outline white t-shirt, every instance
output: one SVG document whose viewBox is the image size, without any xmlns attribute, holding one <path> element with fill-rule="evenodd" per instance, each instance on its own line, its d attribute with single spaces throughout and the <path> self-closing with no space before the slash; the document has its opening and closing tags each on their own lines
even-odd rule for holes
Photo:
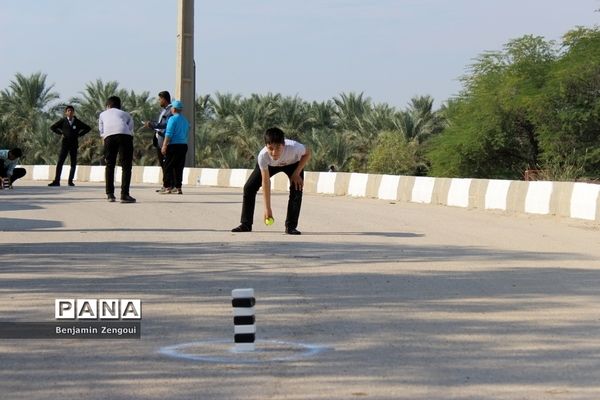
<svg viewBox="0 0 600 400">
<path fill-rule="evenodd" d="M 134 126 L 133 119 L 129 113 L 116 108 L 109 108 L 101 113 L 99 117 L 99 130 L 100 134 L 103 139 L 111 135 L 122 134 L 133 135 Z"/>
<path fill-rule="evenodd" d="M 278 160 L 273 160 L 267 150 L 266 146 L 259 152 L 257 160 L 260 170 L 268 169 L 268 166 L 285 166 L 293 164 L 299 161 L 306 152 L 306 149 L 304 145 L 293 140 L 285 139 L 285 144 L 281 155 Z"/>
</svg>

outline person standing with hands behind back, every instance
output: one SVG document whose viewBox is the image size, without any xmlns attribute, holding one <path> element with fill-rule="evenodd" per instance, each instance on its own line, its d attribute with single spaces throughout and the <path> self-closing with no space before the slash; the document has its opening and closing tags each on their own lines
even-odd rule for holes
<svg viewBox="0 0 600 400">
<path fill-rule="evenodd" d="M 164 141 L 161 149 L 162 153 L 165 157 L 164 168 L 164 174 L 166 174 L 166 178 L 163 182 L 169 182 L 173 185 L 159 193 L 164 194 L 173 193 L 182 194 L 182 180 L 188 146 L 188 139 L 189 123 L 185 117 L 181 113 L 183 106 L 182 102 L 178 100 L 174 100 L 171 104 L 172 108 L 172 116 L 168 119 L 166 128 Z"/>
<path fill-rule="evenodd" d="M 92 129 L 86 124 L 75 116 L 75 111 L 73 105 L 67 105 L 64 110 L 65 116 L 51 126 L 50 130 L 55 133 L 62 136 L 61 148 L 56 168 L 55 179 L 47 186 L 60 186 L 60 181 L 63 165 L 68 154 L 70 158 L 70 169 L 68 181 L 68 186 L 74 186 L 74 179 L 77 161 L 78 143 L 78 138 L 89 132 Z"/>
<path fill-rule="evenodd" d="M 248 179 L 244 187 L 243 202 L 241 218 L 241 224 L 231 232 L 251 232 L 253 221 L 256 195 L 261 185 L 263 189 L 264 207 L 264 220 L 273 217 L 271 206 L 271 194 L 270 177 L 280 172 L 284 172 L 290 180 L 289 195 L 285 228 L 285 233 L 293 235 L 301 235 L 297 228 L 302 199 L 304 179 L 304 167 L 311 157 L 311 151 L 301 143 L 284 138 L 284 133 L 281 129 L 274 127 L 266 130 L 264 137 L 265 146 L 258 154 L 256 167 Z"/>
<path fill-rule="evenodd" d="M 106 164 L 105 173 L 105 183 L 107 198 L 109 202 L 115 202 L 114 189 L 114 173 L 117 157 L 119 154 L 122 169 L 121 190 L 120 198 L 122 203 L 135 203 L 136 199 L 131 197 L 129 193 L 132 169 L 133 155 L 133 130 L 134 128 L 133 119 L 129 113 L 121 110 L 121 99 L 117 96 L 112 96 L 107 99 L 106 105 L 107 109 L 100 114 L 99 119 L 99 131 L 104 143 L 104 155 Z"/>
</svg>

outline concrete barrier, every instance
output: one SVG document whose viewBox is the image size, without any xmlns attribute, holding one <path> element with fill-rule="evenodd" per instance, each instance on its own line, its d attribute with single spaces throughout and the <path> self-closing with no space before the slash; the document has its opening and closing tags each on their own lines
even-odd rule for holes
<svg viewBox="0 0 600 400">
<path fill-rule="evenodd" d="M 305 171 L 305 192 L 329 195 L 377 198 L 382 200 L 431 204 L 468 208 L 542 215 L 554 215 L 577 219 L 600 222 L 600 185 L 575 182 L 488 180 L 483 179 L 398 176 L 357 173 L 327 172 L 317 172 Z M 252 169 L 184 168 L 183 185 L 219 186 L 223 187 L 242 188 Z M 134 166 L 132 173 L 132 183 L 162 184 L 162 175 L 160 168 L 155 166 Z M 76 177 L 76 181 L 104 182 L 104 166 L 78 166 Z M 36 165 L 34 166 L 23 166 L 32 180 L 53 180 L 56 166 Z M 287 178 L 284 174 L 278 174 L 271 179 L 273 190 L 289 191 L 289 184 Z M 61 176 L 67 178 L 70 167 L 64 166 Z M 116 167 L 115 182 L 120 182 L 120 167 Z"/>
</svg>

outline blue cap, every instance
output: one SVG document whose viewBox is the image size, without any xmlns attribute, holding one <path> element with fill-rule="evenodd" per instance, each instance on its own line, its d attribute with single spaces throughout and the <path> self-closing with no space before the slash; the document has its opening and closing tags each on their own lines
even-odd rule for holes
<svg viewBox="0 0 600 400">
<path fill-rule="evenodd" d="M 182 102 L 178 100 L 175 100 L 171 102 L 171 107 L 179 110 L 183 109 L 183 104 Z"/>
</svg>

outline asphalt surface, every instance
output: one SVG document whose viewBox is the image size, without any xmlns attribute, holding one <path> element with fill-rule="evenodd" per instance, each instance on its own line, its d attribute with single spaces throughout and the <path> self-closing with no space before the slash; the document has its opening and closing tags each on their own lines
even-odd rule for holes
<svg viewBox="0 0 600 400">
<path fill-rule="evenodd" d="M 158 195 L 150 185 L 132 187 L 138 204 L 107 203 L 102 185 L 82 183 L 75 187 L 50 188 L 43 182 L 26 181 L 0 193 L 0 321 L 54 321 L 55 298 L 140 298 L 143 305 L 141 340 L 31 339 L 0 339 L 0 399 L 380 399 L 599 399 L 600 391 L 600 228 L 597 224 L 548 216 L 525 216 L 360 198 L 305 195 L 300 223 L 301 237 L 283 234 L 287 193 L 274 193 L 275 225 L 268 227 L 261 223 L 262 204 L 259 192 L 253 233 L 230 233 L 239 222 L 242 189 L 186 187 L 183 195 Z M 236 354 L 229 351 L 233 330 L 230 291 L 236 288 L 255 288 L 258 348 L 255 354 Z"/>
</svg>

